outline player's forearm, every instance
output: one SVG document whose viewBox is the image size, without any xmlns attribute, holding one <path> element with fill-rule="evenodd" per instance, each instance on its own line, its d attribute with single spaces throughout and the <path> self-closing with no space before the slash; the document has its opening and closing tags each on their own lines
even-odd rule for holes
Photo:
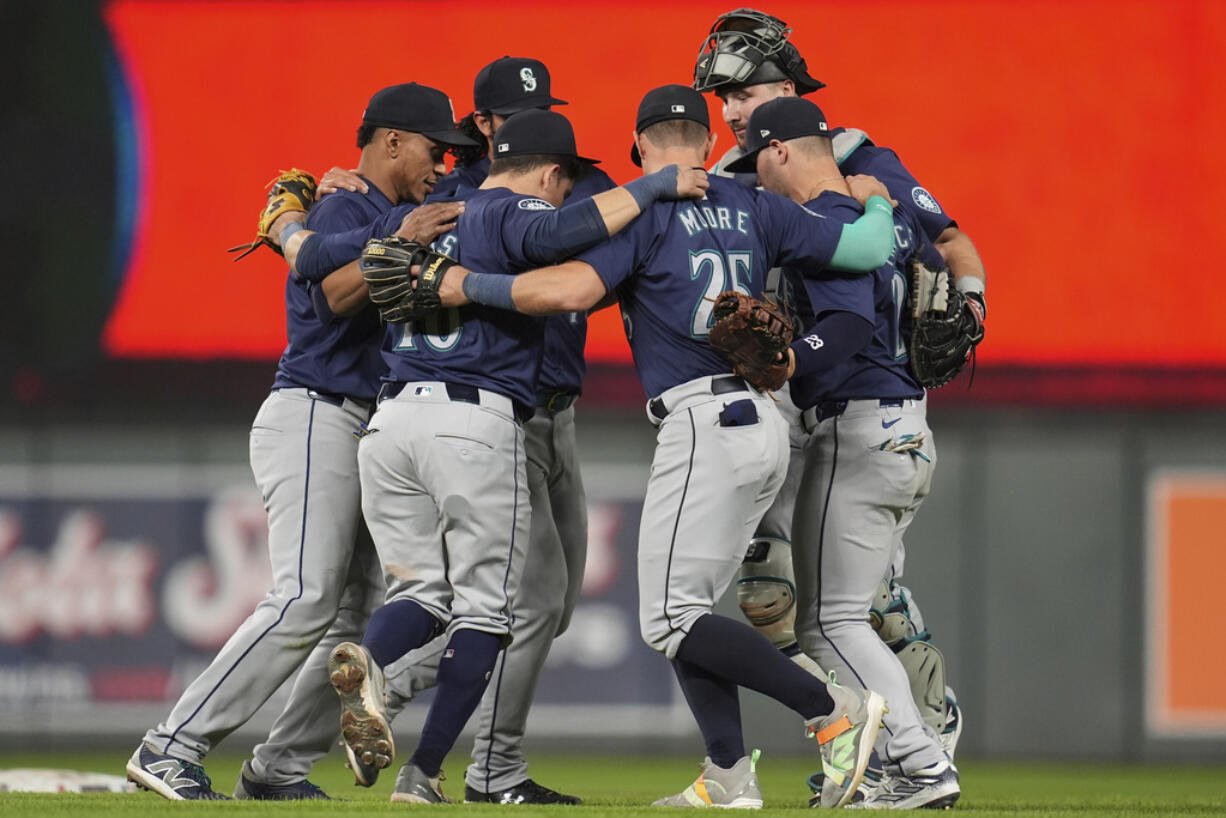
<svg viewBox="0 0 1226 818">
<path fill-rule="evenodd" d="M 569 262 L 562 265 L 543 268 L 516 276 L 480 273 L 464 271 L 461 286 L 464 301 L 457 301 L 451 292 L 454 285 L 447 281 L 455 275 L 455 270 L 444 279 L 447 292 L 440 288 L 444 305 L 450 306 L 468 302 L 481 304 L 538 316 L 584 311 L 604 298 L 606 292 L 603 282 L 591 266 L 581 262 Z"/>
<path fill-rule="evenodd" d="M 868 198 L 865 214 L 851 224 L 844 225 L 836 248 L 827 266 L 841 270 L 865 272 L 875 270 L 887 261 L 893 249 L 894 229 L 892 206 L 883 198 L 875 196 Z"/>
<path fill-rule="evenodd" d="M 956 226 L 951 226 L 942 232 L 935 243 L 936 248 L 941 254 L 957 282 L 967 278 L 977 279 L 982 284 L 986 284 L 986 272 L 982 261 L 972 240 Z M 971 291 L 983 292 L 983 288 L 971 285 Z M 959 289 L 966 290 L 968 282 L 959 283 Z"/>
<path fill-rule="evenodd" d="M 361 311 L 369 302 L 368 288 L 357 261 L 353 261 L 325 277 L 320 285 L 330 308 L 335 315 L 347 317 L 354 315 Z"/>
<path fill-rule="evenodd" d="M 851 357 L 865 347 L 872 339 L 873 325 L 860 315 L 845 311 L 834 311 L 822 316 L 806 333 L 791 344 L 795 365 L 792 376 L 816 374 L 828 371 Z"/>
<path fill-rule="evenodd" d="M 561 313 L 586 311 L 605 297 L 606 291 L 604 284 L 591 266 L 581 262 L 572 262 L 561 265 L 541 269 L 515 277 L 511 292 L 516 310 L 525 314 L 542 316 Z"/>
<path fill-rule="evenodd" d="M 360 256 L 367 241 L 375 235 L 383 235 L 381 221 L 340 233 L 311 233 L 302 241 L 292 265 L 299 276 L 310 281 L 322 281 L 329 275 Z"/>
</svg>

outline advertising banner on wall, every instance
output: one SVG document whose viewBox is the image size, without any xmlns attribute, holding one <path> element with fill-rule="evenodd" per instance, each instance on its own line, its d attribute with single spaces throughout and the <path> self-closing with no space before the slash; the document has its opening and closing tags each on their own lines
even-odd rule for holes
<svg viewBox="0 0 1226 818">
<path fill-rule="evenodd" d="M 270 589 L 266 517 L 255 483 L 242 470 L 150 466 L 57 468 L 0 468 L 0 732 L 24 731 L 41 718 L 76 732 L 142 731 L 146 725 L 129 723 L 134 718 L 159 719 Z M 555 642 L 531 718 L 543 732 L 626 734 L 650 725 L 653 734 L 665 733 L 686 721 L 677 717 L 676 686 L 669 664 L 644 645 L 638 633 L 635 548 L 641 500 L 609 499 L 590 502 L 588 566 L 583 593 L 568 631 Z M 424 707 L 406 712 L 408 720 L 424 718 Z"/>
<path fill-rule="evenodd" d="M 1206 626 L 1220 617 L 1215 582 L 1226 573 L 1226 538 L 1220 522 L 1226 517 L 1226 471 L 1188 470 L 1164 470 L 1154 474 L 1148 482 L 1147 638 L 1146 711 L 1149 734 L 1161 737 L 1226 737 L 1226 655 L 1206 643 Z"/>
</svg>

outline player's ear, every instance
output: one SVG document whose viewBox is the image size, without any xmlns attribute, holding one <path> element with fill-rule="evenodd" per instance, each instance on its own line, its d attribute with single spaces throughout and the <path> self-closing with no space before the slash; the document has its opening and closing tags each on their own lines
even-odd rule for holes
<svg viewBox="0 0 1226 818">
<path fill-rule="evenodd" d="M 714 147 L 718 137 L 718 135 L 714 130 L 710 130 L 704 146 L 703 163 L 705 165 L 713 153 Z"/>
<path fill-rule="evenodd" d="M 396 159 L 403 146 L 403 141 L 400 133 L 393 129 L 389 129 L 384 132 L 383 143 L 388 155 L 392 159 Z"/>
<path fill-rule="evenodd" d="M 552 190 L 558 187 L 561 183 L 561 166 L 557 164 L 549 164 L 543 167 L 543 174 L 541 178 L 542 186 L 543 190 Z"/>
<path fill-rule="evenodd" d="M 644 153 L 644 146 L 647 141 L 640 136 L 639 132 L 632 130 L 632 137 L 633 143 L 637 148 L 641 158 Z"/>
<path fill-rule="evenodd" d="M 785 79 L 781 81 L 781 96 L 797 96 L 794 80 L 789 79 Z"/>
</svg>

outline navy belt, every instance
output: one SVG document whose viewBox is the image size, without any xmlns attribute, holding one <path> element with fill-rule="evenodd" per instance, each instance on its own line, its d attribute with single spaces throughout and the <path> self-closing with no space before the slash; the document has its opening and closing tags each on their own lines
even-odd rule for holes
<svg viewBox="0 0 1226 818">
<path fill-rule="evenodd" d="M 444 382 L 444 387 L 450 400 L 454 401 L 480 405 L 480 390 L 476 387 L 469 385 L 450 382 Z M 379 403 L 397 397 L 409 383 L 396 381 L 398 382 L 386 382 L 382 385 L 378 398 Z M 511 400 L 516 419 L 524 423 L 534 415 L 534 409 L 522 405 L 517 401 Z"/>
<path fill-rule="evenodd" d="M 818 423 L 832 417 L 841 416 L 845 411 L 848 405 L 849 400 L 832 400 L 822 401 L 814 406 Z M 879 407 L 902 407 L 907 399 L 900 398 L 896 399 L 879 399 Z"/>
<path fill-rule="evenodd" d="M 364 410 L 369 412 L 372 404 L 369 400 L 363 400 L 354 398 L 340 393 L 336 393 L 307 387 L 306 392 L 311 399 L 319 400 L 339 408 L 343 408 L 346 400 Z"/>
<path fill-rule="evenodd" d="M 715 376 L 711 380 L 711 395 L 726 394 L 736 392 L 748 391 L 749 387 L 741 377 L 733 375 Z M 659 420 L 665 419 L 669 412 L 661 398 L 655 398 L 649 402 L 649 408 L 652 415 Z"/>
<path fill-rule="evenodd" d="M 543 409 L 549 413 L 554 414 L 561 412 L 571 407 L 579 395 L 574 393 L 558 391 L 560 392 L 548 392 L 538 393 L 537 398 L 537 407 Z"/>
</svg>

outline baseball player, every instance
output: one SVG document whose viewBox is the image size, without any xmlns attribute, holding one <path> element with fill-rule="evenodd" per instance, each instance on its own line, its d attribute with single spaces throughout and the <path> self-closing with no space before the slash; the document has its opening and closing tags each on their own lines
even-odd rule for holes
<svg viewBox="0 0 1226 818">
<path fill-rule="evenodd" d="M 738 141 L 711 170 L 751 186 L 758 181 L 753 170 L 732 174 L 727 167 L 744 155 L 748 121 L 755 108 L 770 99 L 808 94 L 825 86 L 808 74 L 806 62 L 788 39 L 791 30 L 781 20 L 752 9 L 739 9 L 718 17 L 695 63 L 695 89 L 715 92 L 723 103 L 723 117 Z M 751 544 L 738 586 L 738 598 L 749 619 L 799 662 L 792 623 L 795 615 L 790 545 L 793 510 L 801 473 L 805 437 L 798 412 L 785 392 L 779 393 L 780 407 L 792 422 L 792 458 L 786 483 Z M 900 208 L 911 214 L 938 249 L 982 322 L 985 272 L 971 240 L 903 166 L 893 151 L 874 145 L 862 130 L 835 128 L 830 131 L 838 171 L 844 175 L 870 173 L 883 181 Z M 939 731 L 951 756 L 963 727 L 953 690 L 946 688 L 943 657 L 933 645 L 909 591 L 896 581 L 903 573 L 904 551 L 901 545 L 874 598 L 873 613 L 883 639 L 900 653 L 912 681 L 914 698 L 919 702 L 927 722 Z M 782 280 L 778 293 L 788 300 L 787 281 Z"/>
<path fill-rule="evenodd" d="M 836 277 L 809 270 L 785 270 L 804 289 L 804 335 L 787 350 L 795 378 L 790 392 L 808 434 L 793 533 L 798 595 L 796 629 L 803 647 L 824 667 L 881 692 L 893 703 L 878 747 L 889 778 L 863 804 L 873 808 L 946 808 L 959 798 L 958 774 L 933 730 L 926 728 L 899 657 L 872 631 L 869 614 L 879 584 L 929 488 L 936 455 L 925 417 L 925 392 L 906 364 L 910 327 L 907 262 L 914 258 L 939 267 L 942 260 L 909 210 L 895 210 L 895 245 L 889 261 L 872 276 Z M 826 117 L 816 105 L 799 97 L 780 97 L 759 105 L 749 120 L 746 154 L 728 166 L 729 171 L 753 170 L 764 187 L 835 218 L 842 209 L 858 210 L 836 168 Z"/>
<path fill-rule="evenodd" d="M 522 423 L 533 417 L 545 324 L 537 319 L 479 306 L 444 311 L 431 321 L 390 326 L 383 348 L 388 370 L 378 408 L 359 447 L 363 508 L 388 581 L 387 603 L 372 618 L 361 644 L 343 643 L 330 656 L 330 675 L 342 702 L 341 729 L 350 751 L 363 763 L 385 768 L 396 754 L 384 707 L 383 668 L 444 632 L 448 640 L 438 670 L 436 695 L 417 746 L 398 774 L 392 801 L 416 803 L 443 803 L 441 762 L 482 697 L 497 656 L 511 636 L 511 620 L 528 547 L 529 499 Z M 558 210 L 590 159 L 578 157 L 570 124 L 561 114 L 533 109 L 514 115 L 496 132 L 489 176 L 469 198 L 453 232 L 439 243 L 462 260 L 505 275 L 561 259 L 622 228 L 657 198 L 697 196 L 706 188 L 705 171 L 673 167 Z"/>
<path fill-rule="evenodd" d="M 500 657 L 479 709 L 473 761 L 466 774 L 465 800 L 469 802 L 578 804 L 579 799 L 542 786 L 529 777 L 521 746 L 535 689 L 553 639 L 565 631 L 581 590 L 587 543 L 586 502 L 575 447 L 573 403 L 580 393 L 585 369 L 583 354 L 587 323 L 586 312 L 574 312 L 546 319 L 544 353 L 538 377 L 535 415 L 523 424 L 532 520 L 528 552 L 519 591 L 513 602 L 512 641 Z M 429 200 L 464 200 L 480 187 L 489 171 L 493 131 L 516 113 L 567 104 L 551 95 L 551 77 L 545 64 L 530 58 L 504 57 L 480 69 L 473 88 L 477 110 L 462 119 L 458 127 L 481 141 L 480 147 L 457 149 L 467 159 L 437 183 Z M 385 680 L 388 697 L 387 718 L 391 721 L 417 692 L 433 686 L 444 641 L 439 638 L 388 671 Z M 567 201 L 573 204 L 616 186 L 604 172 L 593 166 L 579 179 Z M 334 167 L 320 183 L 330 189 L 362 189 L 366 184 L 357 176 Z M 378 769 L 351 760 L 360 783 L 369 787 L 377 779 Z M 280 754 L 287 759 L 301 751 L 285 746 Z"/>
<path fill-rule="evenodd" d="M 246 721 L 293 672 L 303 666 L 274 735 L 337 705 L 323 669 L 333 646 L 360 633 L 369 614 L 382 600 L 383 583 L 374 549 L 362 523 L 357 484 L 357 438 L 365 429 L 383 368 L 377 342 L 381 327 L 373 308 L 345 317 L 323 293 L 328 281 L 289 276 L 286 287 L 287 344 L 272 389 L 253 423 L 250 446 L 252 468 L 269 516 L 269 552 L 274 581 L 272 590 L 220 651 L 208 668 L 186 689 L 165 720 L 147 733 L 125 767 L 130 780 L 169 799 L 216 800 L 226 797 L 214 791 L 201 763 L 210 748 Z M 363 115 L 358 141 L 362 152 L 359 169 L 372 182 L 369 195 L 339 194 L 313 209 L 308 223 L 317 230 L 345 229 L 369 220 L 401 201 L 420 202 L 444 169 L 441 152 L 447 147 L 471 142 L 456 130 L 449 99 L 442 92 L 412 83 L 384 88 L 373 96 Z M 244 764 L 235 795 L 256 798 L 326 798 L 303 774 L 295 780 L 266 779 L 259 749 L 253 762 Z"/>
<path fill-rule="evenodd" d="M 645 641 L 671 660 L 686 699 L 703 733 L 708 755 L 700 778 L 682 793 L 656 802 L 660 806 L 761 807 L 762 800 L 755 773 L 757 753 L 746 755 L 740 725 L 738 686 L 748 686 L 797 710 L 820 740 L 829 806 L 846 804 L 862 778 L 885 704 L 879 693 L 822 682 L 789 661 L 746 625 L 711 613 L 716 602 L 735 576 L 744 546 L 782 482 L 787 462 L 786 426 L 769 396 L 751 389 L 707 344 L 712 295 L 731 288 L 761 295 L 770 264 L 783 261 L 866 270 L 885 259 L 892 244 L 892 222 L 880 183 L 863 177 L 855 181 L 870 211 L 852 225 L 817 216 L 780 197 L 715 178 L 702 203 L 658 203 L 618 236 L 564 264 L 514 277 L 452 269 L 439 287 L 445 304 L 469 301 L 540 315 L 586 308 L 616 296 L 620 303 L 635 363 L 650 400 L 646 411 L 659 431 L 639 532 L 640 624 Z M 669 163 L 692 167 L 706 161 L 713 143 L 704 100 L 691 88 L 673 85 L 652 90 L 639 105 L 632 156 L 648 173 Z"/>
</svg>

